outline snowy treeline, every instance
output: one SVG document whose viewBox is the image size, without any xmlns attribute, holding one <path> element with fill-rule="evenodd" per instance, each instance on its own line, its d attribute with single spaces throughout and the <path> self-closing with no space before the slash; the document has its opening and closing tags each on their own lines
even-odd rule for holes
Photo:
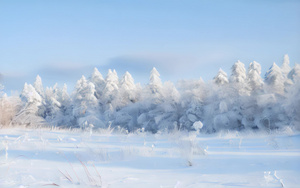
<svg viewBox="0 0 300 188">
<path fill-rule="evenodd" d="M 171 82 L 162 83 L 159 73 L 154 67 L 150 73 L 149 83 L 143 87 L 139 84 L 135 84 L 132 76 L 127 71 L 120 79 L 115 70 L 108 70 L 105 79 L 96 67 L 89 78 L 81 77 L 77 82 L 73 92 L 69 95 L 66 84 L 63 88 L 56 86 L 43 88 L 42 79 L 38 75 L 33 85 L 25 83 L 23 90 L 19 97 L 2 95 L 0 105 L 0 125 L 7 125 L 45 125 L 65 127 L 98 128 L 119 127 L 129 131 L 140 129 L 153 132 L 178 129 L 183 130 L 193 130 L 207 132 L 213 132 L 223 129 L 241 130 L 246 129 L 274 129 L 289 125 L 300 130 L 300 65 L 296 64 L 292 69 L 289 64 L 289 58 L 286 54 L 280 67 L 274 63 L 262 79 L 260 64 L 255 61 L 251 62 L 247 70 L 242 62 L 238 61 L 232 66 L 230 77 L 221 68 L 215 77 L 210 81 L 206 83 L 201 79 L 197 80 L 186 80 L 180 81 L 175 85 Z"/>
</svg>

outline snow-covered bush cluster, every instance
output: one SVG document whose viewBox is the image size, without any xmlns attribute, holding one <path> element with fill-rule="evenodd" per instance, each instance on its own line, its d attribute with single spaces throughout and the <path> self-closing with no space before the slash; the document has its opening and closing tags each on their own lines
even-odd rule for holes
<svg viewBox="0 0 300 188">
<path fill-rule="evenodd" d="M 19 97 L 7 96 L 2 94 L 0 105 L 0 125 L 25 125 L 29 126 L 38 125 L 66 127 L 97 128 L 118 127 L 132 132 L 139 129 L 152 132 L 178 130 L 190 130 L 206 132 L 213 132 L 221 130 L 227 130 L 260 129 L 267 130 L 279 128 L 287 125 L 300 129 L 300 65 L 296 64 L 292 69 L 289 65 L 289 57 L 285 55 L 281 68 L 274 63 L 262 79 L 260 64 L 254 61 L 250 63 L 247 71 L 243 62 L 237 61 L 232 67 L 230 76 L 220 69 L 214 79 L 205 83 L 202 79 L 196 80 L 186 80 L 180 81 L 175 85 L 171 82 L 162 83 L 159 72 L 155 68 L 151 70 L 149 83 L 144 86 L 135 83 L 131 75 L 127 71 L 120 80 L 115 70 L 108 70 L 105 79 L 96 67 L 88 79 L 83 76 L 77 82 L 74 90 L 70 96 L 67 91 L 67 86 L 60 88 L 56 86 L 43 88 L 41 77 L 37 76 L 33 85 L 25 83 L 23 90 Z"/>
</svg>

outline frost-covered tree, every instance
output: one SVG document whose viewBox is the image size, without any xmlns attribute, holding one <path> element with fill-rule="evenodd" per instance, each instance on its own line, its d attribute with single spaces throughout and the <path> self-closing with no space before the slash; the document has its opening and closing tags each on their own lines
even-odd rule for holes
<svg viewBox="0 0 300 188">
<path fill-rule="evenodd" d="M 291 71 L 291 67 L 289 66 L 290 62 L 289 57 L 287 54 L 285 55 L 284 56 L 281 68 L 282 74 L 284 78 L 284 82 L 285 90 L 286 91 L 288 87 L 290 87 L 293 83 L 288 77 L 289 72 Z"/>
<path fill-rule="evenodd" d="M 193 126 L 194 122 L 201 120 L 202 122 L 203 118 L 203 111 L 204 103 L 206 99 L 206 97 L 210 95 L 205 83 L 201 77 L 199 80 L 195 80 L 181 81 L 177 83 L 181 97 L 180 100 L 181 116 L 179 120 L 180 125 L 180 129 L 184 129 L 189 130 L 194 129 Z"/>
<path fill-rule="evenodd" d="M 295 126 L 297 130 L 300 130 L 300 90 L 300 77 L 297 78 L 299 79 L 295 79 L 295 83 L 294 83 L 293 87 L 288 88 L 288 93 L 286 98 L 284 102 L 283 101 L 283 105 L 288 116 L 291 121 L 290 120 L 290 125 Z"/>
<path fill-rule="evenodd" d="M 290 71 L 288 75 L 288 79 L 292 81 L 293 82 L 295 82 L 300 79 L 300 66 L 299 64 L 295 64 L 295 65 L 291 71 Z"/>
<path fill-rule="evenodd" d="M 44 92 L 44 88 L 43 86 L 41 77 L 38 75 L 37 74 L 36 79 L 33 85 L 33 86 L 38 94 L 39 94 L 43 99 L 45 94 Z"/>
<path fill-rule="evenodd" d="M 265 83 L 264 87 L 266 92 L 257 97 L 256 101 L 258 108 L 255 110 L 261 112 L 255 116 L 255 123 L 258 128 L 263 129 L 268 129 L 266 130 L 274 129 L 280 127 L 280 123 L 286 123 L 286 115 L 284 109 L 280 104 L 283 99 L 284 91 L 284 85 L 285 79 L 282 73 L 282 69 L 275 64 L 277 63 L 273 63 L 273 64 L 270 68 L 265 75 Z"/>
<path fill-rule="evenodd" d="M 238 129 L 242 127 L 241 120 L 242 118 L 240 112 L 242 111 L 239 107 L 241 104 L 241 100 L 243 96 L 248 96 L 248 90 L 245 73 L 245 69 L 243 64 L 239 61 L 232 66 L 232 74 L 230 78 L 230 84 L 227 84 L 228 82 L 227 76 L 225 72 L 221 70 L 218 73 L 216 77 L 214 77 L 213 83 L 209 83 L 207 87 L 209 91 L 203 107 L 202 109 L 203 113 L 201 121 L 204 125 L 202 131 L 210 132 L 214 132 L 218 130 L 227 129 Z"/>
<path fill-rule="evenodd" d="M 238 60 L 232 67 L 232 69 L 231 67 L 232 73 L 230 79 L 231 82 L 238 83 L 244 83 L 246 79 L 246 70 L 244 64 Z"/>
<path fill-rule="evenodd" d="M 217 75 L 213 78 L 215 79 L 213 79 L 215 84 L 219 85 L 223 85 L 229 83 L 227 76 L 227 74 L 220 68 Z"/>
<path fill-rule="evenodd" d="M 288 74 L 291 70 L 290 65 L 289 67 L 290 62 L 289 57 L 286 53 L 286 55 L 284 55 L 283 62 L 281 67 L 281 71 L 282 71 L 284 77 L 286 78 Z"/>
<path fill-rule="evenodd" d="M 104 110 L 108 112 L 113 112 L 116 106 L 115 101 L 114 101 L 118 95 L 119 85 L 119 79 L 117 74 L 115 70 L 111 71 L 113 70 L 109 69 L 105 80 L 106 81 L 105 84 L 103 98 L 103 102 L 101 102 L 105 105 Z"/>
<path fill-rule="evenodd" d="M 19 97 L 15 96 L 8 96 L 4 93 L 0 99 L 0 127 L 10 125 L 13 119 L 19 111 L 21 107 L 21 102 Z"/>
<path fill-rule="evenodd" d="M 23 104 L 21 109 L 13 119 L 12 124 L 24 125 L 29 126 L 38 126 L 44 124 L 44 118 L 41 117 L 41 112 L 40 108 L 42 105 L 42 98 L 31 84 L 29 84 L 25 83 L 24 86 L 23 90 L 20 96 L 21 101 L 22 99 Z"/>
<path fill-rule="evenodd" d="M 121 88 L 125 89 L 126 90 L 134 90 L 136 87 L 134 83 L 134 80 L 129 72 L 126 71 L 122 78 L 121 83 Z"/>
<path fill-rule="evenodd" d="M 273 64 L 267 72 L 265 76 L 266 89 L 269 91 L 274 92 L 279 94 L 283 94 L 284 92 L 284 83 L 285 79 L 280 68 L 280 67 L 277 66 L 275 62 Z"/>
<path fill-rule="evenodd" d="M 155 132 L 156 132 L 158 126 L 154 118 L 155 118 L 155 113 L 160 113 L 162 112 L 158 112 L 159 105 L 163 103 L 164 99 L 163 92 L 163 85 L 161 81 L 159 72 L 153 66 L 153 68 L 150 73 L 149 83 L 148 84 L 144 90 L 142 94 L 142 101 L 140 106 L 139 107 L 139 112 L 137 120 L 138 127 L 141 127 L 148 131 Z"/>
<path fill-rule="evenodd" d="M 243 63 L 237 61 L 232 67 L 232 72 L 229 81 L 225 72 L 220 69 L 217 75 L 212 80 L 205 83 L 202 79 L 196 80 L 186 80 L 178 82 L 176 86 L 170 82 L 163 83 L 157 70 L 153 68 L 150 74 L 149 83 L 142 88 L 139 84 L 135 84 L 131 75 L 127 71 L 120 81 L 115 70 L 109 70 L 105 80 L 97 69 L 95 68 L 89 80 L 86 80 L 84 76 L 78 80 L 71 98 L 68 94 L 66 85 L 61 89 L 56 86 L 43 88 L 41 78 L 37 76 L 34 86 L 26 83 L 20 97 L 22 101 L 21 110 L 12 118 L 5 119 L 8 109 L 15 109 L 11 97 L 0 97 L 0 124 L 6 124 L 10 121 L 12 125 L 16 124 L 29 125 L 42 125 L 46 119 L 48 125 L 63 126 L 94 127 L 105 127 L 109 125 L 113 127 L 119 127 L 132 132 L 140 128 L 150 132 L 167 131 L 175 129 L 194 131 L 201 127 L 201 132 L 213 132 L 221 130 L 261 129 L 271 130 L 287 125 L 297 126 L 300 122 L 299 115 L 299 95 L 300 67 L 297 63 L 291 71 L 287 54 L 280 69 L 275 63 L 266 74 L 264 83 L 261 77 L 261 66 L 255 61 L 250 63 L 247 74 Z"/>
<path fill-rule="evenodd" d="M 273 96 L 264 95 L 263 88 L 264 84 L 263 80 L 261 76 L 261 65 L 255 61 L 251 62 L 248 69 L 247 78 L 247 83 L 249 87 L 251 92 L 251 96 L 247 97 L 242 97 L 239 104 L 240 108 L 239 113 L 242 114 L 241 121 L 242 126 L 247 129 L 257 129 L 262 126 L 260 126 L 259 122 L 261 122 L 263 117 L 262 115 L 264 106 L 266 106 L 273 103 L 272 102 Z"/>
<path fill-rule="evenodd" d="M 142 102 L 139 110 L 140 114 L 137 119 L 138 127 L 141 127 L 148 131 L 155 133 L 160 130 L 163 131 L 178 129 L 180 128 L 179 117 L 180 119 L 180 95 L 174 85 L 170 82 L 166 82 L 162 88 L 161 87 L 160 93 L 162 97 L 159 102 L 152 99 L 147 100 Z"/>
<path fill-rule="evenodd" d="M 250 88 L 248 87 L 248 83 L 246 82 L 247 74 L 246 76 L 246 71 L 245 67 L 243 63 L 239 61 L 238 61 L 231 67 L 232 73 L 230 79 L 231 84 L 240 96 L 241 95 L 249 95 L 249 92 Z"/>
<path fill-rule="evenodd" d="M 152 93 L 153 94 L 157 94 L 161 92 L 162 86 L 162 82 L 160 78 L 160 74 L 159 73 L 155 67 L 154 66 L 150 73 L 150 78 L 148 86 L 150 90 Z"/>
<path fill-rule="evenodd" d="M 59 94 L 59 102 L 61 103 L 62 107 L 66 107 L 66 108 L 70 106 L 71 102 L 71 99 L 68 93 L 67 84 L 64 84 L 63 88 L 62 89 Z"/>
<path fill-rule="evenodd" d="M 36 110 L 36 112 L 38 112 L 38 108 L 37 107 L 41 105 L 42 101 L 42 99 L 41 97 L 32 85 L 30 84 L 25 83 L 24 86 L 23 90 L 20 96 L 21 100 L 27 104 L 30 105 L 34 106 Z"/>
<path fill-rule="evenodd" d="M 140 87 L 135 84 L 134 80 L 129 72 L 125 72 L 120 82 L 120 86 L 118 92 L 118 96 L 115 98 L 114 103 L 115 103 L 118 110 L 115 113 L 115 115 L 113 121 L 112 126 L 121 126 L 121 127 L 131 131 L 136 129 L 136 118 L 138 109 L 138 105 L 134 104 L 139 100 L 139 93 Z"/>
<path fill-rule="evenodd" d="M 157 71 L 155 67 L 154 66 L 150 73 L 149 82 L 142 94 L 142 98 L 148 105 L 152 104 L 155 105 L 160 103 L 164 100 L 163 98 L 162 89 L 163 91 L 163 86 L 162 81 L 161 81 L 159 72 Z"/>
<path fill-rule="evenodd" d="M 204 103 L 203 110 L 203 120 L 201 119 L 204 125 L 203 131 L 209 132 L 213 132 L 224 129 L 232 129 L 240 127 L 239 120 L 240 120 L 239 109 L 239 93 L 228 84 L 216 87 L 215 84 L 209 84 L 208 87 L 210 91 Z"/>
<path fill-rule="evenodd" d="M 85 110 L 88 106 L 95 106 L 97 101 L 97 99 L 95 96 L 95 87 L 93 83 L 87 81 L 85 77 L 83 75 L 80 80 L 78 80 L 76 84 L 75 89 L 74 97 L 75 103 L 78 102 L 79 106 L 84 107 Z M 85 111 L 84 109 L 83 111 Z"/>
<path fill-rule="evenodd" d="M 260 75 L 261 75 L 261 65 L 255 61 L 254 61 L 252 62 L 251 62 L 248 69 L 247 80 L 248 86 L 249 86 L 251 91 L 255 93 L 260 92 L 258 91 L 262 90 L 263 84 L 263 80 Z"/>
<path fill-rule="evenodd" d="M 89 124 L 93 124 L 95 126 L 102 126 L 102 122 L 100 121 L 97 113 L 97 109 L 98 105 L 96 96 L 95 95 L 95 85 L 92 83 L 86 80 L 86 79 L 83 75 L 80 80 L 78 80 L 75 87 L 75 91 L 73 97 L 73 115 L 74 117 L 77 121 L 77 123 L 80 127 L 85 128 L 85 126 Z"/>
<path fill-rule="evenodd" d="M 60 109 L 61 105 L 59 101 L 58 100 L 58 92 L 57 84 L 56 84 L 52 87 L 47 87 L 45 91 L 45 117 L 44 117 L 46 121 L 55 126 L 57 126 L 62 116 Z"/>
<path fill-rule="evenodd" d="M 118 89 L 119 87 L 119 81 L 118 76 L 115 70 L 111 71 L 113 70 L 109 69 L 107 74 L 106 79 L 105 91 L 107 92 L 111 92 Z"/>
<path fill-rule="evenodd" d="M 154 119 L 157 126 L 157 130 L 161 130 L 164 131 L 176 129 L 176 130 L 180 128 L 180 124 L 179 120 L 182 115 L 182 111 L 180 101 L 180 94 L 172 82 L 165 82 L 163 88 L 162 92 L 164 100 L 154 109 L 153 114 Z"/>
<path fill-rule="evenodd" d="M 69 126 L 74 126 L 76 123 L 72 114 L 71 98 L 67 92 L 67 87 L 66 83 L 62 89 L 57 86 L 57 84 L 56 84 L 52 87 L 47 87 L 45 91 L 45 100 L 46 106 L 45 104 L 46 109 L 45 110 L 45 120 L 51 125 L 56 126 L 60 126 L 64 127 Z"/>
<path fill-rule="evenodd" d="M 56 99 L 59 103 L 60 105 L 59 110 L 55 118 L 55 122 L 57 126 L 61 126 L 68 127 L 72 126 L 77 122 L 74 122 L 74 119 L 72 113 L 72 100 L 67 91 L 67 86 L 65 83 L 62 89 L 58 88 L 57 95 L 57 99 Z"/>
<path fill-rule="evenodd" d="M 101 98 L 103 94 L 103 90 L 105 86 L 105 80 L 104 80 L 102 75 L 98 70 L 97 68 L 94 68 L 93 72 L 90 78 L 90 82 L 92 82 L 95 86 L 96 94 L 94 95 L 98 98 L 97 99 Z"/>
<path fill-rule="evenodd" d="M 125 105 L 136 102 L 137 100 L 137 88 L 134 82 L 134 80 L 129 72 L 126 71 L 122 78 L 120 85 L 120 97 L 122 105 Z"/>
</svg>

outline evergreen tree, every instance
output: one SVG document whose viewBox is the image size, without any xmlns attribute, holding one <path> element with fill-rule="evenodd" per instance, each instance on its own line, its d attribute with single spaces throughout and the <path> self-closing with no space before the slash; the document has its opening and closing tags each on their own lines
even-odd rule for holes
<svg viewBox="0 0 300 188">
<path fill-rule="evenodd" d="M 134 80 L 129 72 L 126 71 L 121 81 L 120 88 L 120 97 L 122 101 L 121 102 L 124 106 L 130 103 L 133 103 L 137 101 L 137 88 L 134 82 Z"/>
<path fill-rule="evenodd" d="M 282 64 L 281 69 L 284 77 L 286 78 L 288 74 L 291 70 L 290 65 L 289 67 L 290 62 L 289 57 L 286 53 L 286 55 L 284 55 L 283 63 Z"/>
<path fill-rule="evenodd" d="M 243 63 L 237 61 L 232 67 L 232 71 L 229 82 L 226 73 L 221 69 L 211 82 L 204 83 L 203 79 L 179 81 L 176 88 L 172 82 L 162 83 L 158 72 L 154 67 L 150 74 L 149 82 L 143 89 L 139 84 L 135 84 L 131 75 L 127 71 L 120 81 L 115 70 L 109 70 L 105 80 L 96 67 L 88 81 L 84 76 L 77 82 L 73 94 L 69 97 L 66 84 L 62 89 L 55 85 L 44 90 L 41 78 L 37 76 L 34 86 L 26 83 L 20 96 L 15 98 L 4 95 L 0 99 L 0 125 L 14 124 L 36 126 L 45 124 L 45 120 L 51 125 L 59 126 L 102 127 L 110 126 L 123 128 L 130 131 L 134 131 L 140 128 L 155 133 L 159 131 L 169 131 L 174 129 L 197 130 L 201 127 L 201 132 L 213 132 L 221 130 L 262 129 L 276 129 L 286 125 L 291 125 L 299 128 L 300 117 L 299 100 L 300 65 L 296 64 L 290 71 L 289 64 L 289 59 L 286 54 L 281 69 L 274 63 L 265 76 L 265 84 L 261 77 L 261 65 L 254 61 L 250 63 L 247 74 Z"/>
<path fill-rule="evenodd" d="M 255 61 L 254 61 L 250 63 L 248 70 L 247 78 L 247 82 L 252 92 L 256 93 L 261 90 L 263 85 L 263 81 L 260 75 L 261 73 L 261 65 Z"/>
<path fill-rule="evenodd" d="M 59 102 L 61 106 L 60 107 L 60 115 L 62 115 L 58 117 L 58 125 L 61 126 L 72 126 L 75 124 L 74 119 L 72 115 L 72 100 L 67 91 L 67 86 L 68 85 L 64 84 L 63 88 L 59 90 L 58 95 L 58 102 Z"/>
<path fill-rule="evenodd" d="M 23 104 L 20 111 L 17 114 L 12 120 L 12 124 L 22 125 L 35 126 L 43 125 L 44 123 L 44 118 L 41 117 L 41 113 L 40 108 L 42 105 L 42 98 L 37 92 L 34 87 L 30 84 L 25 83 L 24 86 L 23 90 L 20 96 L 21 101 L 22 99 Z"/>
<path fill-rule="evenodd" d="M 106 82 L 104 90 L 104 94 L 106 98 L 108 103 L 112 103 L 110 102 L 114 99 L 114 95 L 119 88 L 119 80 L 117 75 L 115 71 L 111 71 L 111 69 L 109 69 L 106 77 Z"/>
<path fill-rule="evenodd" d="M 157 71 L 155 67 L 154 66 L 150 73 L 150 78 L 149 85 L 148 85 L 150 90 L 153 94 L 160 93 L 162 88 L 162 83 L 161 81 L 159 72 Z"/>
<path fill-rule="evenodd" d="M 247 76 L 246 75 L 246 71 L 245 67 L 243 63 L 239 61 L 238 61 L 231 67 L 232 73 L 230 79 L 230 81 L 232 85 L 237 92 L 240 96 L 243 95 L 249 95 L 250 93 L 249 94 L 250 89 L 246 81 Z"/>
<path fill-rule="evenodd" d="M 214 78 L 214 80 L 213 78 L 215 84 L 219 85 L 223 85 L 229 83 L 227 76 L 227 74 L 220 68 L 218 73 Z"/>
<path fill-rule="evenodd" d="M 83 128 L 85 128 L 86 124 L 92 124 L 96 126 L 102 126 L 102 124 L 99 119 L 96 112 L 97 112 L 98 102 L 97 104 L 97 99 L 95 96 L 95 87 L 93 83 L 87 81 L 85 77 L 83 75 L 79 81 L 78 79 L 76 86 L 75 85 L 75 90 L 73 102 L 73 115 L 77 121 L 78 125 Z"/>
<path fill-rule="evenodd" d="M 58 100 L 58 91 L 57 84 L 56 84 L 52 87 L 47 87 L 45 91 L 45 112 L 45 120 L 51 124 L 55 126 L 57 126 L 59 123 L 60 119 L 62 115 L 60 109 L 61 105 L 59 101 Z"/>
<path fill-rule="evenodd" d="M 295 82 L 300 79 L 300 66 L 299 64 L 295 64 L 295 65 L 291 71 L 290 71 L 288 75 L 288 79 L 289 79 L 293 82 Z"/>
<path fill-rule="evenodd" d="M 276 64 L 275 61 L 273 64 L 267 72 L 265 76 L 265 81 L 267 85 L 267 90 L 280 94 L 283 94 L 284 90 L 284 82 L 285 80 L 281 70 Z"/>
<path fill-rule="evenodd" d="M 37 74 L 36 79 L 33 86 L 38 94 L 39 94 L 43 99 L 45 95 L 44 91 L 44 87 L 43 86 L 41 77 L 38 75 Z"/>
<path fill-rule="evenodd" d="M 155 67 L 154 66 L 150 73 L 149 83 L 146 87 L 142 94 L 142 100 L 143 102 L 140 107 L 139 112 L 140 113 L 137 119 L 137 122 L 138 126 L 143 128 L 148 131 L 155 133 L 157 131 L 158 125 L 157 126 L 158 121 L 156 117 L 156 115 L 162 113 L 160 110 L 159 105 L 163 103 L 164 99 L 163 92 L 163 86 L 161 81 L 159 72 L 157 71 Z"/>
<path fill-rule="evenodd" d="M 105 86 L 105 80 L 104 80 L 102 75 L 98 70 L 97 68 L 94 68 L 93 72 L 90 78 L 90 82 L 92 82 L 95 86 L 96 94 L 94 95 L 98 98 L 97 99 L 101 98 L 101 97 L 103 94 L 103 90 Z"/>
<path fill-rule="evenodd" d="M 246 79 L 246 70 L 244 64 L 238 60 L 232 67 L 232 69 L 231 67 L 232 73 L 230 79 L 231 82 L 238 83 L 244 83 Z"/>
</svg>

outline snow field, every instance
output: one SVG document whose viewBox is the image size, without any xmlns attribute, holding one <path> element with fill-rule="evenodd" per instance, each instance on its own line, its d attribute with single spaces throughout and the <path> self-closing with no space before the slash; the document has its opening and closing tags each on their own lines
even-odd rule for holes
<svg viewBox="0 0 300 188">
<path fill-rule="evenodd" d="M 141 133 L 121 134 L 109 131 L 92 133 L 80 131 L 37 129 L 1 129 L 0 138 L 0 187 L 126 187 L 212 187 L 298 187 L 300 183 L 300 135 L 292 133 L 288 134 L 247 133 L 228 132 L 211 135 L 204 135 L 193 132 L 176 132 L 168 134 L 155 134 Z"/>
</svg>

